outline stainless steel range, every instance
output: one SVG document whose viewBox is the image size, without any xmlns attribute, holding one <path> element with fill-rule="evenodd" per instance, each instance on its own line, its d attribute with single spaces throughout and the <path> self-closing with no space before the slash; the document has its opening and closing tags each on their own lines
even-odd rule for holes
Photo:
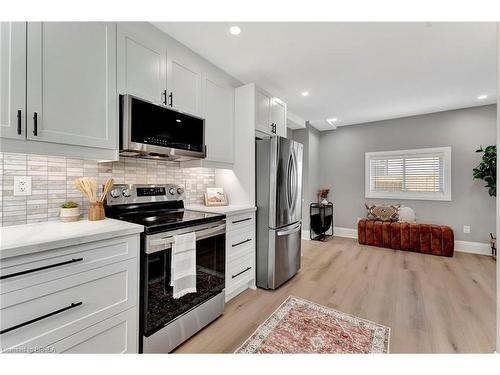
<svg viewBox="0 0 500 375">
<path fill-rule="evenodd" d="M 183 201 L 184 193 L 183 189 L 177 185 L 134 185 L 116 184 L 108 194 L 105 209 L 107 217 L 143 225 L 145 230 L 141 238 L 141 265 L 140 276 L 141 284 L 140 332 L 139 343 L 140 353 L 168 353 L 222 314 L 224 306 L 225 268 L 225 215 L 185 210 Z M 196 292 L 187 294 L 179 298 L 174 298 L 171 285 L 172 271 L 172 245 L 175 235 L 194 232 L 196 236 Z"/>
</svg>

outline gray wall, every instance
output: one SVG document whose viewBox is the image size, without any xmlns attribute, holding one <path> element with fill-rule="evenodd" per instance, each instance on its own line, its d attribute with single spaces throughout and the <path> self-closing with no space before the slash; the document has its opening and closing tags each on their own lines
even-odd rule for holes
<svg viewBox="0 0 500 375">
<path fill-rule="evenodd" d="M 495 199 L 489 196 L 481 181 L 472 179 L 472 169 L 480 162 L 480 155 L 474 152 L 481 145 L 496 144 L 496 105 L 477 107 L 363 124 L 340 127 L 333 131 L 323 132 L 319 142 L 320 172 L 320 185 L 332 188 L 331 199 L 335 206 L 335 224 L 340 227 L 355 228 L 358 217 L 364 217 L 366 213 L 364 202 L 400 203 L 415 209 L 418 222 L 442 224 L 450 225 L 454 230 L 456 240 L 483 242 L 489 242 L 489 232 L 495 232 Z M 365 152 L 382 151 L 445 146 L 452 146 L 452 201 L 442 201 L 365 199 Z M 471 234 L 463 234 L 463 225 L 471 225 Z"/>
<path fill-rule="evenodd" d="M 294 140 L 303 144 L 303 189 L 302 210 L 303 230 L 309 230 L 309 206 L 311 202 L 317 202 L 317 196 L 319 177 L 319 152 L 320 135 L 321 133 L 314 128 L 307 124 L 305 129 L 293 130 L 293 138 Z"/>
</svg>

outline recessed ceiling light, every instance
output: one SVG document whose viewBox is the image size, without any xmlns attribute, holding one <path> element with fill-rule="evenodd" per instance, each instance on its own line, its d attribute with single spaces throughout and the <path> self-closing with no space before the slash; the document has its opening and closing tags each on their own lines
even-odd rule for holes
<svg viewBox="0 0 500 375">
<path fill-rule="evenodd" d="M 308 91 L 304 91 L 300 94 L 303 96 L 309 96 L 309 92 Z"/>
<path fill-rule="evenodd" d="M 326 120 L 328 121 L 326 122 L 334 123 L 338 121 L 338 119 L 336 118 L 330 118 Z"/>
<path fill-rule="evenodd" d="M 487 96 L 489 95 L 483 94 L 480 95 L 476 98 L 479 100 L 483 100 L 489 97 Z"/>
<path fill-rule="evenodd" d="M 229 30 L 229 32 L 233 35 L 238 35 L 242 32 L 241 31 L 240 27 L 236 26 L 231 26 Z"/>
</svg>

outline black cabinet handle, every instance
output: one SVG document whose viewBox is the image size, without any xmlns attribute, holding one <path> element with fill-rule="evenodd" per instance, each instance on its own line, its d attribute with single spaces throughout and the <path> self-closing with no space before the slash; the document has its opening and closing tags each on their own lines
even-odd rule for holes
<svg viewBox="0 0 500 375">
<path fill-rule="evenodd" d="M 37 112 L 34 112 L 34 116 L 33 118 L 34 122 L 33 135 L 36 136 L 37 136 L 38 131 L 37 126 L 38 116 Z"/>
<path fill-rule="evenodd" d="M 41 316 L 30 320 L 20 324 L 4 329 L 0 331 L 0 335 L 20 328 L 30 324 L 34 323 L 52 316 L 74 308 L 83 304 L 83 302 L 78 302 L 76 303 L 72 303 L 68 306 L 52 312 Z"/>
<path fill-rule="evenodd" d="M 17 112 L 17 134 L 20 135 L 22 134 L 22 112 L 23 111 L 19 110 Z"/>
<path fill-rule="evenodd" d="M 172 108 L 173 106 L 173 92 L 170 92 L 169 96 L 168 96 L 170 100 L 170 102 L 169 104 Z"/>
<path fill-rule="evenodd" d="M 14 273 L 2 276 L 0 276 L 0 280 L 1 280 L 21 275 L 36 272 L 38 271 L 56 267 L 73 263 L 82 261 L 84 259 L 82 258 L 75 258 L 77 259 L 73 259 L 66 261 L 45 266 L 27 270 Z"/>
<path fill-rule="evenodd" d="M 253 267 L 247 267 L 247 268 L 240 272 L 235 275 L 232 275 L 232 278 L 235 278 L 240 275 L 246 272 L 252 268 Z"/>
<path fill-rule="evenodd" d="M 163 98 L 164 98 L 162 102 L 163 102 L 164 105 L 167 105 L 167 90 L 164 90 L 162 94 Z"/>
<path fill-rule="evenodd" d="M 249 217 L 251 218 L 239 219 L 241 220 L 232 221 L 232 224 L 234 224 L 250 220 L 253 218 Z"/>
<path fill-rule="evenodd" d="M 243 244 L 251 241 L 253 239 L 247 239 L 245 240 L 235 244 L 232 244 L 232 247 L 236 247 Z"/>
</svg>

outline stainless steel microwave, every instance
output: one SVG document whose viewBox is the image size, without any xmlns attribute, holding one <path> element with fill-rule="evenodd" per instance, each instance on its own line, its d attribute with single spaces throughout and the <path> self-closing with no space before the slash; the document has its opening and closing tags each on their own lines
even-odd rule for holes
<svg viewBox="0 0 500 375">
<path fill-rule="evenodd" d="M 206 158 L 205 136 L 205 120 L 201 118 L 171 109 L 161 105 L 157 105 L 130 95 L 120 95 L 120 156 L 180 161 Z"/>
</svg>

